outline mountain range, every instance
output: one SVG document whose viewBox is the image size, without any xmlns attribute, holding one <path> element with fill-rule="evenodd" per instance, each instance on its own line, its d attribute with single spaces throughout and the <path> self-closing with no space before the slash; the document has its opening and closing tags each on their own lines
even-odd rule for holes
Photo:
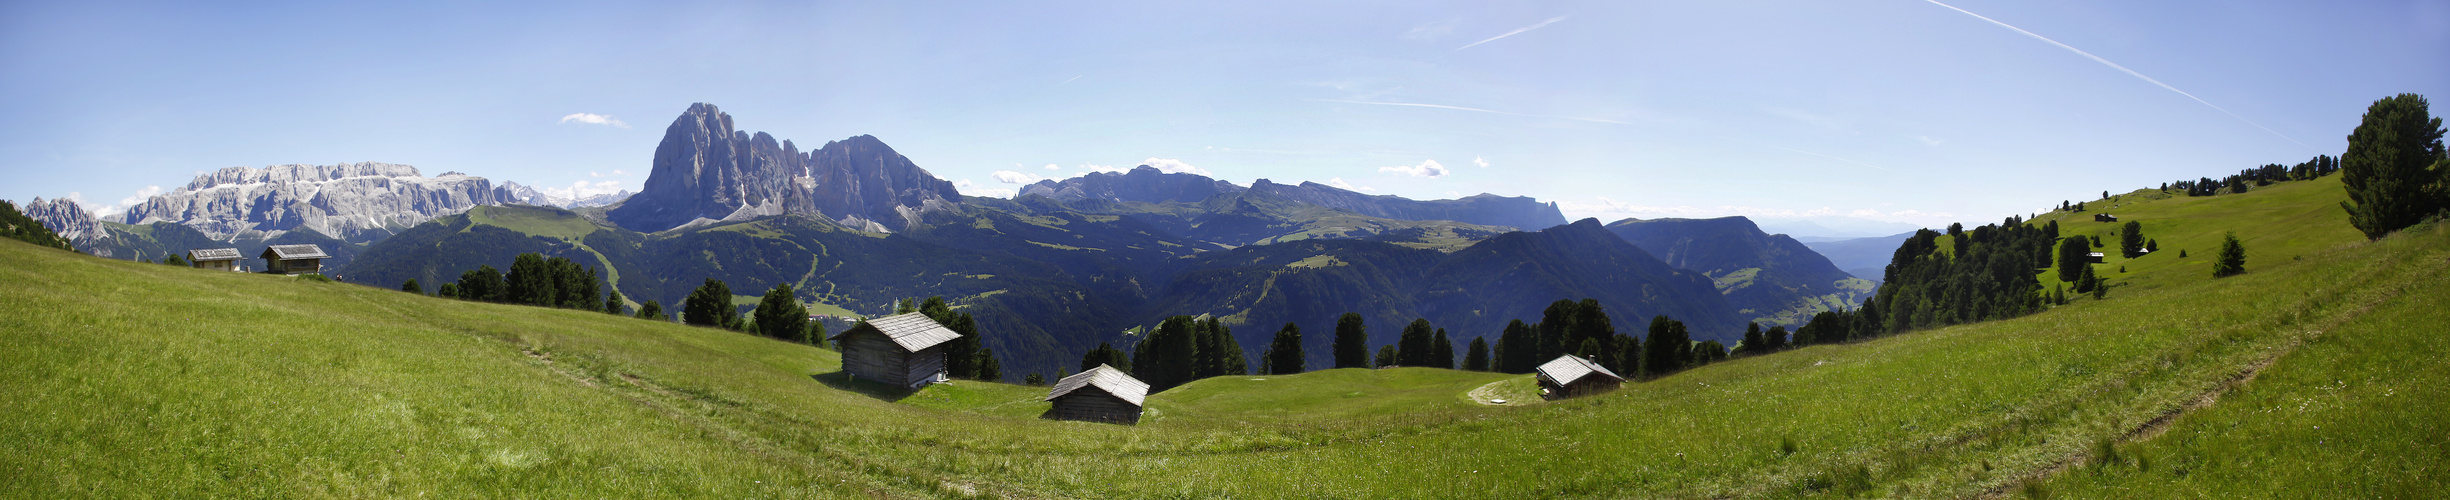
<svg viewBox="0 0 2450 500">
<path fill-rule="evenodd" d="M 1371 344 L 1392 343 L 1403 324 L 1420 317 L 1447 329 L 1459 347 L 1516 319 L 1534 321 L 1553 300 L 1595 298 L 1616 318 L 1619 332 L 1636 333 L 1656 314 L 1684 320 L 1699 340 L 1736 341 L 1747 321 L 1781 324 L 1859 299 L 1862 284 L 1792 239 L 1766 234 L 1746 219 L 1568 222 L 1553 202 L 1483 194 L 1448 201 L 1362 194 L 1316 183 L 1282 184 L 1262 179 L 1246 187 L 1200 175 L 1141 168 L 1032 183 L 1012 199 L 967 197 L 873 136 L 851 136 L 802 153 L 793 141 L 742 131 L 715 105 L 693 104 L 667 128 L 642 191 L 602 206 L 555 198 L 529 187 L 451 172 L 427 179 L 410 166 L 375 163 L 223 169 L 109 221 L 57 200 L 29 204 L 29 212 L 96 254 L 146 258 L 197 247 L 303 242 L 327 245 L 335 278 L 389 289 L 413 278 L 431 287 L 481 265 L 505 266 L 520 252 L 566 257 L 602 271 L 608 284 L 636 303 L 653 300 L 673 309 L 706 278 L 725 280 L 743 306 L 776 284 L 791 284 L 818 314 L 883 314 L 896 300 L 940 295 L 976 317 L 1011 375 L 1062 371 L 1100 341 L 1129 346 L 1138 330 L 1175 314 L 1221 318 L 1246 349 L 1262 345 L 1286 322 L 1305 327 L 1313 366 L 1325 366 L 1334 316 L 1356 311 L 1369 320 Z"/>
</svg>

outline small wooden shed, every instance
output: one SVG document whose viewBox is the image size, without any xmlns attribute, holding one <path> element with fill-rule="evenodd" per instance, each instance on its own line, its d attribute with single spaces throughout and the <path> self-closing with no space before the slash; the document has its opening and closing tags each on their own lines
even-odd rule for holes
<svg viewBox="0 0 2450 500">
<path fill-rule="evenodd" d="M 2094 220 L 2097 222 L 2118 222 L 2117 216 L 2105 213 L 2094 214 Z"/>
<path fill-rule="evenodd" d="M 2102 252 L 2088 252 L 2087 257 L 2089 263 L 2106 263 L 2106 254 Z"/>
<path fill-rule="evenodd" d="M 319 246 L 311 244 L 295 244 L 293 245 L 271 245 L 258 257 L 266 260 L 266 272 L 280 274 L 321 273 L 320 260 L 330 258 Z"/>
<path fill-rule="evenodd" d="M 1095 368 L 1063 378 L 1054 386 L 1045 400 L 1054 404 L 1041 418 L 1135 425 L 1140 418 L 1149 386 L 1121 371 L 1103 363 Z"/>
<path fill-rule="evenodd" d="M 843 369 L 855 378 L 912 388 L 947 380 L 944 344 L 961 336 L 920 313 L 907 313 L 865 320 L 828 338 L 840 344 Z"/>
<path fill-rule="evenodd" d="M 1625 379 L 1589 359 L 1568 354 L 1541 365 L 1536 370 L 1538 381 L 1543 390 L 1543 397 L 1553 399 L 1575 397 L 1617 389 Z"/>
<path fill-rule="evenodd" d="M 186 256 L 194 268 L 224 271 L 238 271 L 237 262 L 244 257 L 238 249 L 232 248 L 214 248 L 210 249 L 191 249 Z"/>
</svg>

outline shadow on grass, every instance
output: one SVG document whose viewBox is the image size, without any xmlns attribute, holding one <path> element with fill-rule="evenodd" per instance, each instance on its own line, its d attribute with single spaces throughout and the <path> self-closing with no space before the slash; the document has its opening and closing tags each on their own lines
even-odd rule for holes
<svg viewBox="0 0 2450 500">
<path fill-rule="evenodd" d="M 810 375 L 811 378 L 831 388 L 860 394 L 886 402 L 897 402 L 914 394 L 917 390 L 872 381 L 855 379 L 846 370 L 834 372 Z"/>
</svg>

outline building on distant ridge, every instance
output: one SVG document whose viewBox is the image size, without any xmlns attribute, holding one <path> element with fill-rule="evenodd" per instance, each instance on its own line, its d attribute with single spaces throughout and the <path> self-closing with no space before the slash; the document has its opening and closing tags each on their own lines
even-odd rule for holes
<svg viewBox="0 0 2450 500">
<path fill-rule="evenodd" d="M 2106 213 L 2100 213 L 2093 216 L 2093 217 L 2096 222 L 2118 222 L 2117 216 Z"/>
<path fill-rule="evenodd" d="M 1568 354 L 1539 366 L 1536 370 L 1538 382 L 1542 388 L 1543 398 L 1556 399 L 1575 397 L 1613 390 L 1622 384 L 1624 378 L 1588 359 Z"/>
<path fill-rule="evenodd" d="M 1041 416 L 1046 419 L 1083 421 L 1135 425 L 1141 416 L 1149 385 L 1103 363 L 1091 370 L 1065 377 L 1053 386 L 1045 400 L 1053 403 L 1052 407 Z"/>
<path fill-rule="evenodd" d="M 310 244 L 297 244 L 293 245 L 271 245 L 258 257 L 267 260 L 265 272 L 277 274 L 292 274 L 321 273 L 320 261 L 331 257 L 316 245 Z"/>
<path fill-rule="evenodd" d="M 2087 257 L 2089 263 L 2106 263 L 2106 254 L 2102 252 L 2088 252 Z"/>
<path fill-rule="evenodd" d="M 843 370 L 854 378 L 884 383 L 899 387 L 915 388 L 948 379 L 945 359 L 944 344 L 961 336 L 920 313 L 906 313 L 865 320 L 828 338 L 840 344 Z"/>
<path fill-rule="evenodd" d="M 241 271 L 236 262 L 243 258 L 243 254 L 237 249 L 233 248 L 215 248 L 211 249 L 192 249 L 186 254 L 193 268 L 225 271 Z"/>
</svg>

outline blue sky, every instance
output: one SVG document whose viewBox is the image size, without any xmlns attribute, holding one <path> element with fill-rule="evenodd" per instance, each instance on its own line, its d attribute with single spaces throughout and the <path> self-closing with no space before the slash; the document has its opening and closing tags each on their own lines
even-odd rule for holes
<svg viewBox="0 0 2450 500">
<path fill-rule="evenodd" d="M 0 199 L 70 196 L 100 210 L 220 167 L 382 161 L 579 192 L 639 187 L 664 128 L 693 101 L 719 104 L 739 126 L 814 145 L 870 133 L 970 194 L 1008 193 L 1019 181 L 1158 162 L 1234 181 L 1331 182 L 1382 194 L 1434 199 L 1485 192 L 1560 201 L 1570 217 L 1826 216 L 1930 225 L 1991 221 L 2090 195 L 2337 153 L 2368 103 L 2404 91 L 2450 100 L 2450 2 L 2198 2 L 1888 0 L 1839 2 L 1043 3 L 992 6 L 953 2 L 732 4 L 427 2 L 405 5 L 7 2 L 0 14 Z"/>
</svg>

